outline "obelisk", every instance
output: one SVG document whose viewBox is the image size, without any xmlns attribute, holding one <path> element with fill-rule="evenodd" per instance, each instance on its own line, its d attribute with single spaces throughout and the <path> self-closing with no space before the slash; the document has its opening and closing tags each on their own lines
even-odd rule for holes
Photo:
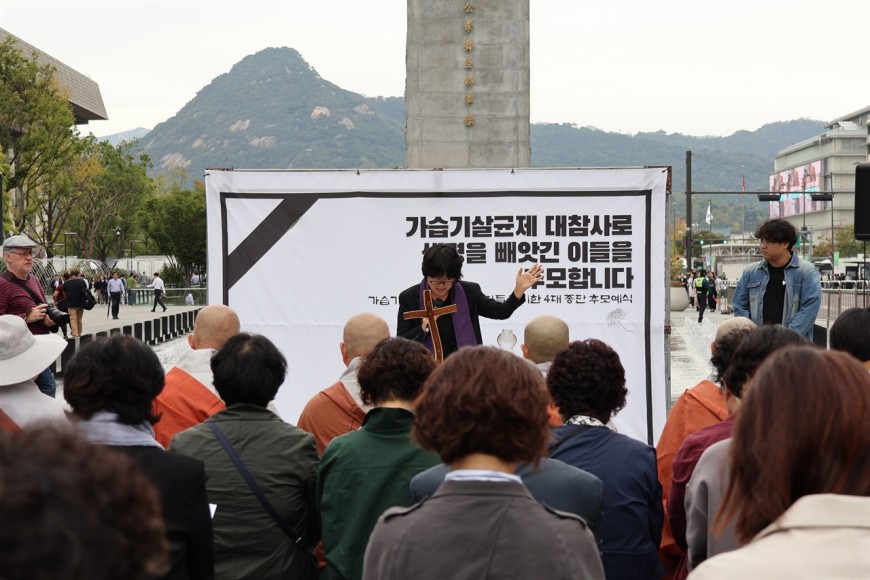
<svg viewBox="0 0 870 580">
<path fill-rule="evenodd" d="M 528 167 L 530 163 L 529 89 L 530 81 L 529 36 L 529 0 L 408 0 L 408 24 L 406 50 L 406 149 L 405 164 L 407 168 L 485 168 Z"/>
</svg>

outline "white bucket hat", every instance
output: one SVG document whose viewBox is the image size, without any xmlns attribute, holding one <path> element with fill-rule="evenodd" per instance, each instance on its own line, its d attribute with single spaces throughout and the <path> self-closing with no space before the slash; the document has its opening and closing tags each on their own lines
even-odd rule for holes
<svg viewBox="0 0 870 580">
<path fill-rule="evenodd" d="M 62 338 L 54 334 L 38 335 L 32 335 L 22 317 L 11 315 L 1 315 L 0 320 L 0 386 L 19 383 L 34 377 L 43 371 L 60 356 L 68 343 Z"/>
</svg>

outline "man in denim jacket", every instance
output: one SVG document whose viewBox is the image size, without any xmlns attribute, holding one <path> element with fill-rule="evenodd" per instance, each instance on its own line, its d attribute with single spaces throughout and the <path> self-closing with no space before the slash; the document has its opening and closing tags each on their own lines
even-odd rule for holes
<svg viewBox="0 0 870 580">
<path fill-rule="evenodd" d="M 820 274 L 811 263 L 801 259 L 792 250 L 797 238 L 797 232 L 793 225 L 785 220 L 777 218 L 768 220 L 758 226 L 754 235 L 760 240 L 762 260 L 748 266 L 739 279 L 732 302 L 734 316 L 749 318 L 758 325 L 773 323 L 781 324 L 798 332 L 812 342 L 813 326 L 821 304 Z"/>
</svg>

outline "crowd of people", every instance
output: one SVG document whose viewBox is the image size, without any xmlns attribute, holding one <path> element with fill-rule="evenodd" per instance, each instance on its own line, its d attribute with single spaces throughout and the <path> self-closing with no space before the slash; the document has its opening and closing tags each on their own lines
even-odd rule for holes
<svg viewBox="0 0 870 580">
<path fill-rule="evenodd" d="M 682 394 L 673 406 L 655 448 L 618 432 L 610 421 L 625 406 L 631 390 L 619 353 L 597 337 L 570 338 L 568 324 L 553 315 L 536 316 L 524 328 L 520 357 L 477 341 L 476 315 L 510 316 L 480 298 L 475 283 L 462 282 L 449 253 L 440 248 L 424 255 L 424 279 L 401 308 L 400 319 L 421 305 L 421 294 L 430 290 L 443 306 L 465 301 L 466 320 L 443 326 L 445 359 L 437 363 L 432 332 L 423 328 L 432 318 L 414 318 L 402 336 L 392 336 L 385 320 L 366 312 L 347 320 L 339 348 L 345 369 L 337 381 L 310 398 L 296 425 L 280 416 L 272 403 L 291 369 L 281 351 L 267 337 L 243 332 L 236 312 L 221 304 L 200 310 L 186 355 L 166 374 L 149 346 L 124 334 L 95 340 L 79 349 L 64 372 L 64 404 L 41 393 L 35 379 L 66 343 L 54 334 L 30 332 L 26 316 L 0 315 L 0 522 L 0 569 L 4 578 L 216 578 L 223 579 L 582 578 L 620 580 L 674 578 L 856 578 L 870 575 L 863 547 L 870 537 L 870 307 L 844 310 L 831 329 L 830 351 L 812 345 L 802 327 L 789 327 L 805 305 L 784 282 L 784 298 L 757 295 L 758 314 L 723 321 L 709 350 L 715 373 Z M 540 274 L 536 268 L 518 273 L 510 311 L 517 309 Z M 783 306 L 785 317 L 772 324 L 761 311 L 770 304 Z M 788 281 L 787 262 L 771 253 Z M 750 277 L 750 288 L 766 283 Z"/>
<path fill-rule="evenodd" d="M 162 299 L 165 294 L 165 285 L 158 272 L 151 277 L 130 271 L 125 277 L 115 270 L 108 278 L 104 275 L 88 277 L 76 267 L 57 275 L 44 287 L 32 272 L 37 244 L 26 236 L 14 235 L 3 240 L 3 263 L 6 269 L 0 276 L 0 314 L 13 314 L 23 316 L 33 332 L 37 334 L 60 331 L 64 338 L 77 338 L 83 335 L 83 323 L 85 311 L 91 310 L 98 304 L 109 305 L 113 320 L 119 320 L 121 304 L 135 304 L 135 288 L 153 288 L 153 313 L 160 305 L 165 313 L 167 308 Z M 53 394 L 55 387 L 53 378 L 46 369 L 38 382 L 46 394 Z M 195 304 L 190 292 L 184 302 L 189 305 Z M 195 272 L 196 285 L 201 283 L 201 277 Z"/>
</svg>

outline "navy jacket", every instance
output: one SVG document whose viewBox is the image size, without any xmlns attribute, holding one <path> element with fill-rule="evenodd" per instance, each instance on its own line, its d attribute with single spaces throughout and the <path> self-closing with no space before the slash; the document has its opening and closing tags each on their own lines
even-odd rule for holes
<svg viewBox="0 0 870 580">
<path fill-rule="evenodd" d="M 600 543 L 605 574 L 609 580 L 645 580 L 661 578 L 663 571 L 658 555 L 663 519 L 662 491 L 657 476 L 656 453 L 653 447 L 604 427 L 594 427 L 578 433 L 575 426 L 562 426 L 555 429 L 555 443 L 551 448 L 551 457 L 589 472 L 601 479 L 604 485 L 603 502 L 603 520 Z"/>
</svg>

